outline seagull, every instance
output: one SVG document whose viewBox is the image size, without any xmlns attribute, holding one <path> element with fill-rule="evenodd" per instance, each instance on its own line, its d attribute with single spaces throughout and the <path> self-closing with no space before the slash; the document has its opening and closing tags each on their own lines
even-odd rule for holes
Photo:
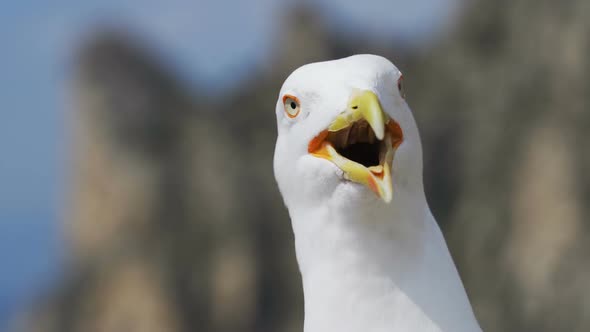
<svg viewBox="0 0 590 332">
<path fill-rule="evenodd" d="M 291 73 L 281 88 L 276 107 L 278 133 L 274 157 L 274 174 L 291 219 L 295 240 L 296 255 L 302 279 L 304 298 L 304 332 L 360 332 L 423 331 L 468 332 L 481 331 L 443 236 L 427 204 L 422 180 L 422 149 L 418 129 L 404 96 L 402 74 L 388 59 L 374 55 L 357 55 L 346 58 L 304 65 Z"/>
</svg>

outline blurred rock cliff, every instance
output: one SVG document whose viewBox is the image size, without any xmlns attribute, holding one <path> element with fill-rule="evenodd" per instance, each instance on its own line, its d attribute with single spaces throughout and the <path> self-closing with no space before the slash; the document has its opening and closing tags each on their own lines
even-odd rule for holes
<svg viewBox="0 0 590 332">
<path fill-rule="evenodd" d="M 30 311 L 22 330 L 58 332 L 173 331 L 301 331 L 303 315 L 302 295 L 288 216 L 274 182 L 272 160 L 276 132 L 274 106 L 281 83 L 292 70 L 305 63 L 368 52 L 381 54 L 393 60 L 405 75 L 407 98 L 416 118 L 424 141 L 426 190 L 432 209 L 444 232 L 481 325 L 487 331 L 590 331 L 590 159 L 587 146 L 590 136 L 590 38 L 590 2 L 583 0 L 555 1 L 501 0 L 469 2 L 448 34 L 429 48 L 409 51 L 394 41 L 373 41 L 341 35 L 323 23 L 323 17 L 304 7 L 290 15 L 280 40 L 289 40 L 288 47 L 278 47 L 272 60 L 223 96 L 210 97 L 197 86 L 187 86 L 142 43 L 120 31 L 97 32 L 79 51 L 70 90 L 75 106 L 71 113 L 72 161 L 66 225 L 71 253 L 69 269 L 61 283 Z"/>
</svg>

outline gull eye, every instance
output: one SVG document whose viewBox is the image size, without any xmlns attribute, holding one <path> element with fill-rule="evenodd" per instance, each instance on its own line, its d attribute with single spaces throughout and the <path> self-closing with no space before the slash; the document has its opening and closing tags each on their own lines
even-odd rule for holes
<svg viewBox="0 0 590 332">
<path fill-rule="evenodd" d="M 402 98 L 405 99 L 405 94 L 403 80 L 403 75 L 401 75 L 398 80 L 397 83 L 398 90 Z"/>
<path fill-rule="evenodd" d="M 300 112 L 300 106 L 299 101 L 296 97 L 289 95 L 285 95 L 283 98 L 284 109 L 286 113 L 289 118 L 293 118 L 297 117 Z"/>
</svg>

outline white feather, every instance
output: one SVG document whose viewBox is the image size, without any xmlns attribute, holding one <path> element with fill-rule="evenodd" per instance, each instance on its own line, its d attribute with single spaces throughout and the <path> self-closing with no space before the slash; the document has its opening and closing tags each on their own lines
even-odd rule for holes
<svg viewBox="0 0 590 332">
<path fill-rule="evenodd" d="M 274 162 L 275 176 L 292 221 L 297 257 L 302 276 L 305 302 L 305 332 L 388 331 L 431 331 L 468 332 L 481 331 L 473 313 L 463 286 L 439 228 L 430 211 L 425 198 L 422 179 L 422 152 L 419 134 L 411 111 L 397 90 L 397 81 L 401 74 L 392 63 L 381 57 L 370 55 L 359 55 L 343 59 L 306 65 L 293 72 L 282 87 L 276 109 L 278 133 Z M 404 140 L 395 153 L 392 170 L 393 200 L 387 205 L 364 186 L 344 180 L 340 169 L 328 161 L 307 154 L 307 144 L 345 109 L 348 98 L 353 89 L 371 90 L 377 95 L 385 112 L 399 123 L 404 133 Z M 284 116 L 281 98 L 286 93 L 297 96 L 301 103 L 301 113 L 295 120 Z"/>
</svg>

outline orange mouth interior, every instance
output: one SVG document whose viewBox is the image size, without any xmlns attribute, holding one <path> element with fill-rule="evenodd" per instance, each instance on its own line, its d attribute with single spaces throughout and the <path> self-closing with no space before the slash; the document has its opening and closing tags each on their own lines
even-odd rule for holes
<svg viewBox="0 0 590 332">
<path fill-rule="evenodd" d="M 314 156 L 330 161 L 343 171 L 343 175 L 346 180 L 365 185 L 379 197 L 387 203 L 391 202 L 393 192 L 391 172 L 394 154 L 396 149 L 403 141 L 403 133 L 399 124 L 388 116 L 385 126 L 383 140 L 379 140 L 366 120 L 360 119 L 341 129 L 334 131 L 324 130 L 311 140 L 308 146 L 308 152 Z"/>
</svg>

